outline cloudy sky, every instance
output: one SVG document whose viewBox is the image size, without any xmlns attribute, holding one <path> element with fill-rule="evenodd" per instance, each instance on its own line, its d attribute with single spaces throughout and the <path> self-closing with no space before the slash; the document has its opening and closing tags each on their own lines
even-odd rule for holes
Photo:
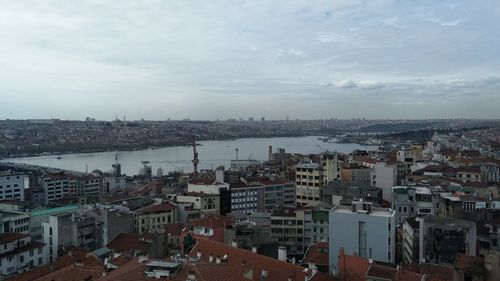
<svg viewBox="0 0 500 281">
<path fill-rule="evenodd" d="M 306 119 L 321 118 L 500 118 L 500 4 L 499 0 L 463 1 L 358 0 L 300 1 L 257 0 L 199 1 L 182 0 L 136 1 L 121 0 L 113 1 L 48 1 L 0 1 L 0 118 L 46 118 L 83 119 L 88 116 L 104 120 L 126 115 L 128 119 L 151 119 L 158 120 L 187 118 L 198 119 L 265 117 L 269 119 L 298 118 Z"/>
</svg>

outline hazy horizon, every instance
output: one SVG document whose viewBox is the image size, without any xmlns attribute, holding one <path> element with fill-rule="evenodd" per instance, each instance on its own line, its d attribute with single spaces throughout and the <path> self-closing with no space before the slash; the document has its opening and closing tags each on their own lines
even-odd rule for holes
<svg viewBox="0 0 500 281">
<path fill-rule="evenodd" d="M 3 1 L 0 13 L 0 106 L 0 119 L 45 119 L 82 120 L 88 117 L 104 120 L 122 119 L 124 115 L 130 120 L 160 120 L 175 119 L 210 120 L 254 117 L 257 122 L 263 116 L 268 120 L 283 120 L 289 115 L 290 120 L 347 119 L 353 118 L 407 120 L 448 119 L 500 119 L 500 28 L 500 1 L 393 1 L 389 0 L 287 1 L 105 1 Z"/>
</svg>

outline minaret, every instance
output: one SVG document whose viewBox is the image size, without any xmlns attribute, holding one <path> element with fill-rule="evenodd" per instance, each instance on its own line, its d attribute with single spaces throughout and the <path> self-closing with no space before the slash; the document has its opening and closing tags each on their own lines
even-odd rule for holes
<svg viewBox="0 0 500 281">
<path fill-rule="evenodd" d="M 192 164 L 193 162 L 194 173 L 195 175 L 198 174 L 198 169 L 197 169 L 199 161 L 198 156 L 198 154 L 196 150 L 196 143 L 194 138 L 193 141 L 193 157 Z"/>
</svg>

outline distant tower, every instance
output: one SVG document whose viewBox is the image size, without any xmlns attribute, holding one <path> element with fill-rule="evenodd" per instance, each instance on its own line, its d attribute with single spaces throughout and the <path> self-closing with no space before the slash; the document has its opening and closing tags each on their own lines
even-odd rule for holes
<svg viewBox="0 0 500 281">
<path fill-rule="evenodd" d="M 268 159 L 269 161 L 272 160 L 273 156 L 272 158 L 273 151 L 272 150 L 272 146 L 270 145 L 268 149 Z"/>
<path fill-rule="evenodd" d="M 198 154 L 196 150 L 196 142 L 194 138 L 193 140 L 193 159 L 192 161 L 194 170 L 194 174 L 198 174 L 198 162 L 199 164 Z"/>
<path fill-rule="evenodd" d="M 121 164 L 118 162 L 118 158 L 116 153 L 115 155 L 115 164 L 112 165 L 113 169 L 113 173 L 115 177 L 117 177 L 121 176 Z"/>
<path fill-rule="evenodd" d="M 235 148 L 236 156 L 236 160 L 238 160 L 238 153 L 239 149 L 237 148 Z"/>
</svg>

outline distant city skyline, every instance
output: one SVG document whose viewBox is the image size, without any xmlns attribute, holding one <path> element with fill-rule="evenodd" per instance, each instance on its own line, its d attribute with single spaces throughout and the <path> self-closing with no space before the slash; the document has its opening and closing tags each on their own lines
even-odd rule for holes
<svg viewBox="0 0 500 281">
<path fill-rule="evenodd" d="M 32 119 L 47 118 L 83 120 L 88 116 L 101 120 L 113 120 L 116 114 L 121 120 L 124 114 L 128 120 L 154 120 L 181 119 L 204 120 L 252 118 L 258 122 L 263 115 L 267 120 L 324 119 L 337 118 L 400 119 L 459 118 L 500 119 L 500 29 L 500 1 L 393 1 L 389 0 L 285 1 L 107 1 L 102 3 L 93 1 L 48 1 L 5 1 L 0 10 L 0 107 L 0 119 Z"/>
</svg>

